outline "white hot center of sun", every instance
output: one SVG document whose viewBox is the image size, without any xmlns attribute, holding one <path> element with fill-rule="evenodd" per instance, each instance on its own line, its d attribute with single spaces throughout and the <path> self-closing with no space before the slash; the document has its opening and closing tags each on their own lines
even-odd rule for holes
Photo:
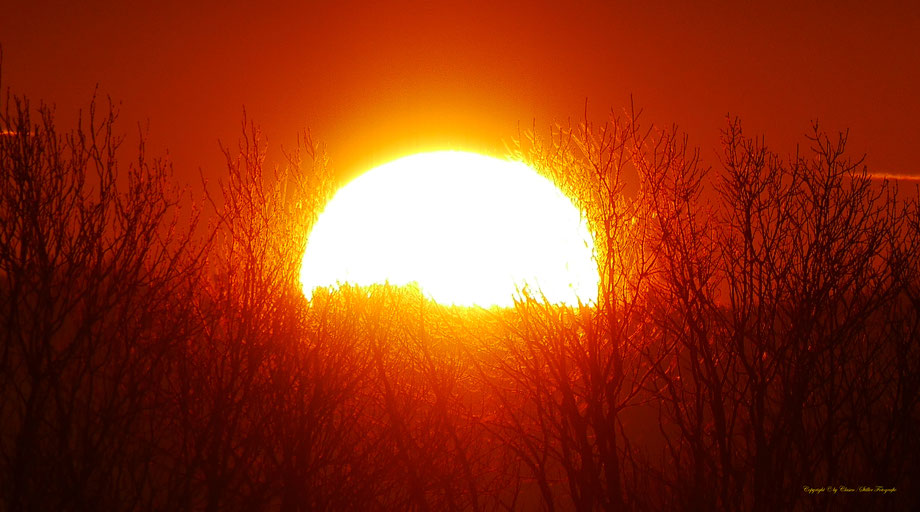
<svg viewBox="0 0 920 512">
<path fill-rule="evenodd" d="M 315 288 L 346 283 L 364 285 L 387 282 L 398 286 L 416 282 L 425 294 L 443 304 L 492 306 L 509 306 L 520 289 L 526 287 L 534 297 L 545 296 L 551 303 L 593 303 L 597 292 L 597 268 L 592 257 L 593 242 L 578 209 L 551 182 L 526 165 L 470 153 L 444 151 L 404 157 L 366 172 L 340 190 L 326 207 L 309 236 L 300 277 L 307 298 Z"/>
</svg>

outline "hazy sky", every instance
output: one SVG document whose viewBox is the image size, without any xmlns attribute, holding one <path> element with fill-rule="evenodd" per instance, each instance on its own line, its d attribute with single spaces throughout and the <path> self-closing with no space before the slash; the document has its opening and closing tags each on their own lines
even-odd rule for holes
<svg viewBox="0 0 920 512">
<path fill-rule="evenodd" d="M 297 132 L 309 127 L 315 137 L 326 141 L 336 168 L 348 175 L 403 154 L 426 149 L 467 149 L 502 154 L 504 141 L 515 135 L 518 125 L 546 130 L 553 121 L 581 121 L 587 97 L 589 117 L 596 121 L 629 105 L 630 93 L 652 122 L 682 127 L 709 163 L 716 164 L 716 144 L 727 113 L 740 116 L 748 133 L 761 133 L 783 153 L 789 153 L 816 118 L 830 131 L 849 128 L 852 154 L 867 152 L 871 170 L 882 173 L 920 174 L 917 158 L 920 109 L 920 3 L 916 2 L 765 2 L 760 7 L 737 1 L 703 7 L 686 2 L 637 6 L 596 2 L 327 2 L 319 3 L 245 2 L 54 2 L 4 0 L 0 13 L 0 43 L 3 47 L 2 86 L 56 104 L 60 120 L 71 120 L 77 108 L 86 104 L 96 86 L 122 103 L 122 130 L 134 132 L 139 121 L 149 120 L 152 150 L 169 150 L 178 173 L 196 177 L 200 165 L 208 176 L 219 176 L 223 169 L 217 140 L 233 145 L 239 135 L 242 107 L 262 127 L 273 148 L 293 145 Z"/>
</svg>

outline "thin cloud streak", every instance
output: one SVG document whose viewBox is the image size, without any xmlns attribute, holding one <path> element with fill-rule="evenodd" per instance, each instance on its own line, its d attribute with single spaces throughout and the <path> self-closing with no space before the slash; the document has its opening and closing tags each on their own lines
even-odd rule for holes
<svg viewBox="0 0 920 512">
<path fill-rule="evenodd" d="M 920 181 L 920 175 L 903 174 L 893 173 L 885 173 L 872 172 L 868 173 L 868 178 L 875 180 L 883 180 L 914 181 Z"/>
</svg>

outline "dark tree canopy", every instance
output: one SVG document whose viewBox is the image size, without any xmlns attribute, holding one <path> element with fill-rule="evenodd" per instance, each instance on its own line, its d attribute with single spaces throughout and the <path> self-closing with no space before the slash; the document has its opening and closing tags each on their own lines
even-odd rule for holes
<svg viewBox="0 0 920 512">
<path fill-rule="evenodd" d="M 556 307 L 529 295 L 508 310 L 441 307 L 411 287 L 344 287 L 303 298 L 298 277 L 306 233 L 337 187 L 322 147 L 306 134 L 284 163 L 269 169 L 258 129 L 245 120 L 238 150 L 226 149 L 227 176 L 201 199 L 174 187 L 169 164 L 122 147 L 114 111 L 92 103 L 74 130 L 60 132 L 48 107 L 7 95 L 0 108 L 0 509 L 10 510 L 899 510 L 920 500 L 915 426 L 920 418 L 920 212 L 915 191 L 899 192 L 894 184 L 875 180 L 845 152 L 846 135 L 832 136 L 815 126 L 800 153 L 781 157 L 731 119 L 724 130 L 721 159 L 710 166 L 676 129 L 645 128 L 634 108 L 599 127 L 554 128 L 545 139 L 532 134 L 512 145 L 512 154 L 553 179 L 582 208 L 593 230 L 601 285 L 596 307 Z"/>
</svg>

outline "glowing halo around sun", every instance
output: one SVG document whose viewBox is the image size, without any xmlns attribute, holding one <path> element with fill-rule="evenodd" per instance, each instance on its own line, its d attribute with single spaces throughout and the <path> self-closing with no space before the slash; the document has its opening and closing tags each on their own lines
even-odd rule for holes
<svg viewBox="0 0 920 512">
<path fill-rule="evenodd" d="M 592 255 L 593 241 L 578 209 L 548 180 L 524 164 L 466 152 L 442 151 L 408 156 L 374 168 L 344 186 L 327 205 L 309 235 L 301 269 L 301 284 L 308 300 L 317 287 L 335 287 L 343 283 L 362 286 L 387 283 L 394 285 L 417 283 L 422 292 L 439 303 L 448 305 L 509 306 L 525 287 L 532 296 L 557 304 L 595 303 L 599 275 Z"/>
</svg>

